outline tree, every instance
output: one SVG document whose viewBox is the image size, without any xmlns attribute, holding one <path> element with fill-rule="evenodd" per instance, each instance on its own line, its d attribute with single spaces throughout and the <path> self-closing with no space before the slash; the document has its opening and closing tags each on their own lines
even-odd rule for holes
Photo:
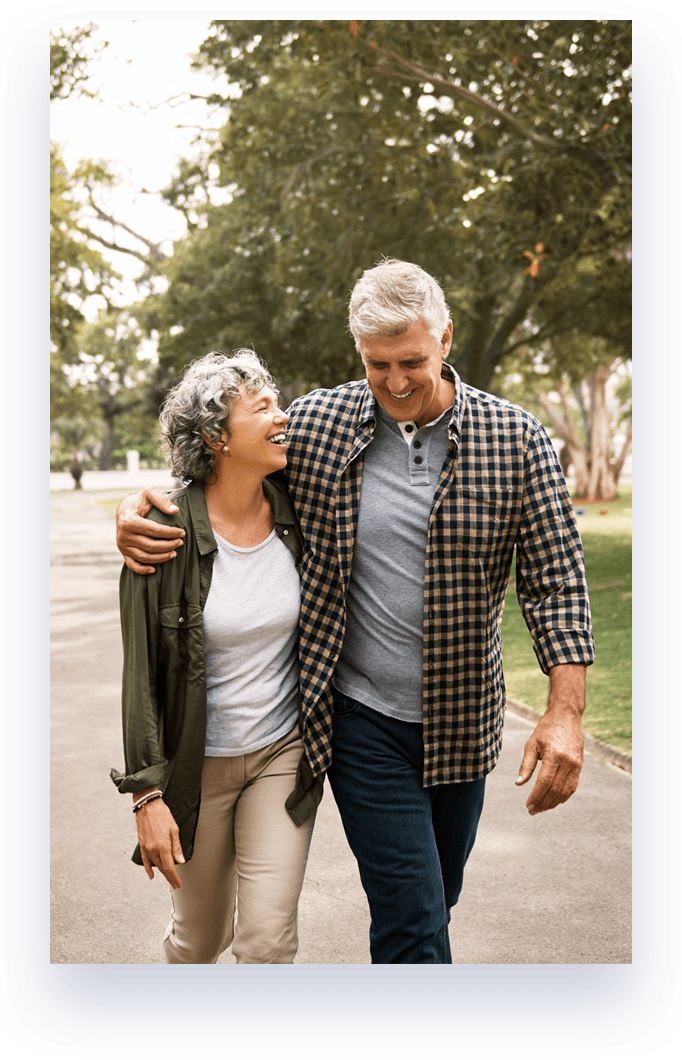
<svg viewBox="0 0 682 1060">
<path fill-rule="evenodd" d="M 93 34 L 97 27 L 92 22 L 84 26 L 77 26 L 69 33 L 61 29 L 50 33 L 50 100 L 65 99 L 73 94 L 95 96 L 88 85 L 91 74 L 91 62 L 108 46 L 108 42 L 94 43 Z"/>
<path fill-rule="evenodd" d="M 534 358 L 527 347 L 510 384 L 505 386 L 505 395 L 532 409 L 536 407 L 540 416 L 563 442 L 561 461 L 565 472 L 572 464 L 576 482 L 575 493 L 576 498 L 613 500 L 617 495 L 617 486 L 633 437 L 630 423 L 618 452 L 614 452 L 615 429 L 629 419 L 628 400 L 629 375 L 624 375 L 611 400 L 608 395 L 609 382 L 616 372 L 622 372 L 624 362 L 612 345 L 600 338 L 589 338 L 577 331 L 560 337 L 544 353 L 543 359 Z M 568 372 L 561 368 L 570 365 Z"/>
<path fill-rule="evenodd" d="M 588 335 L 605 333 L 625 351 L 628 341 L 630 185 L 629 102 L 630 28 L 625 20 L 368 22 L 312 21 L 215 21 L 197 59 L 240 87 L 240 98 L 210 97 L 228 117 L 210 156 L 233 200 L 215 208 L 200 199 L 196 165 L 187 164 L 167 193 L 191 216 L 195 227 L 168 265 L 169 291 L 150 300 L 148 323 L 158 330 L 161 361 L 172 369 L 214 345 L 256 344 L 279 377 L 331 385 L 360 370 L 345 333 L 348 291 L 359 274 L 385 254 L 417 261 L 441 280 L 454 313 L 454 365 L 467 381 L 485 389 L 516 350 L 580 328 Z"/>
<path fill-rule="evenodd" d="M 75 354 L 74 334 L 84 320 L 83 307 L 87 300 L 99 296 L 106 304 L 110 300 L 113 282 L 120 277 L 93 244 L 81 223 L 82 205 L 78 198 L 78 176 L 68 172 L 60 156 L 58 145 L 50 143 L 50 331 L 53 350 L 65 361 Z"/>
<path fill-rule="evenodd" d="M 127 312 L 112 309 L 98 313 L 96 321 L 83 324 L 79 330 L 79 352 L 78 365 L 72 367 L 72 376 L 78 378 L 81 386 L 95 398 L 104 428 L 99 457 L 99 470 L 106 470 L 111 467 L 118 423 L 123 415 L 143 406 L 146 398 L 145 389 L 147 373 L 139 355 L 142 335 L 137 325 Z"/>
<path fill-rule="evenodd" d="M 590 500 L 600 499 L 611 500 L 617 498 L 617 486 L 632 439 L 632 429 L 630 424 L 619 453 L 613 456 L 613 422 L 606 395 L 606 384 L 621 362 L 615 360 L 591 373 L 575 391 L 580 411 L 587 420 L 587 432 L 583 441 L 575 427 L 575 414 L 569 403 L 567 392 L 561 382 L 554 382 L 553 389 L 560 399 L 560 406 L 553 404 L 542 390 L 537 391 L 537 401 L 567 448 L 569 459 L 574 468 L 576 479 L 575 497 Z"/>
<path fill-rule="evenodd" d="M 102 195 L 117 179 L 106 163 L 83 159 L 70 173 L 61 156 L 59 145 L 51 142 L 50 229 L 50 332 L 51 412 L 53 423 L 64 443 L 81 429 L 84 420 L 104 434 L 99 445 L 100 468 L 110 467 L 118 423 L 146 397 L 138 385 L 144 367 L 135 357 L 142 337 L 131 316 L 116 304 L 119 275 L 101 251 L 116 251 L 132 255 L 144 263 L 146 278 L 156 273 L 164 256 L 158 246 L 108 214 L 100 205 Z M 60 101 L 72 94 L 94 96 L 89 88 L 90 62 L 107 44 L 93 44 L 94 24 L 51 35 L 51 100 Z M 135 239 L 131 246 L 120 241 L 120 231 Z M 87 323 L 97 305 L 101 316 L 93 323 Z"/>
</svg>

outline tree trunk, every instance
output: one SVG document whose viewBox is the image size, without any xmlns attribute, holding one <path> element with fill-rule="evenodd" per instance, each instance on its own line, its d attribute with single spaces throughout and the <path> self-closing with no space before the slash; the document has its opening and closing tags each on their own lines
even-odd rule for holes
<svg viewBox="0 0 682 1060">
<path fill-rule="evenodd" d="M 113 458 L 114 436 L 114 428 L 115 416 L 104 414 L 104 435 L 99 456 L 99 470 L 105 471 L 110 470 Z"/>
<path fill-rule="evenodd" d="M 489 385 L 494 366 L 489 364 L 489 345 L 495 301 L 493 296 L 482 296 L 476 300 L 474 309 L 475 315 L 470 339 L 465 349 L 457 358 L 454 367 L 464 382 L 478 389 L 485 390 Z"/>
<path fill-rule="evenodd" d="M 624 463 L 629 451 L 632 439 L 632 424 L 629 424 L 628 431 L 620 453 L 613 465 L 613 472 L 616 485 L 618 484 Z"/>
<path fill-rule="evenodd" d="M 104 434 L 99 459 L 99 470 L 111 470 L 115 437 L 115 426 L 117 417 L 140 404 L 142 399 L 138 398 L 125 402 L 116 401 L 111 395 L 106 392 L 106 381 L 102 379 L 97 381 L 100 389 L 100 406 L 102 417 L 104 421 Z"/>
<path fill-rule="evenodd" d="M 555 383 L 554 388 L 561 400 L 561 410 L 541 391 L 536 396 L 538 402 L 568 449 L 576 480 L 575 498 L 590 500 L 614 500 L 617 496 L 617 483 L 631 440 L 631 427 L 618 459 L 614 462 L 611 457 L 612 437 L 609 411 L 606 398 L 606 385 L 614 370 L 616 361 L 590 374 L 585 381 L 589 395 L 589 408 L 579 402 L 589 438 L 589 447 L 584 446 L 576 434 L 573 424 L 572 411 L 568 404 L 566 395 L 560 384 Z"/>
<path fill-rule="evenodd" d="M 549 401 L 547 395 L 540 391 L 536 394 L 537 400 L 545 413 L 551 421 L 553 426 L 563 441 L 570 454 L 570 460 L 574 469 L 576 481 L 576 493 L 578 497 L 584 497 L 587 491 L 590 470 L 587 451 L 574 430 L 570 408 L 564 390 L 559 384 L 555 384 L 554 388 L 561 400 L 561 413 L 557 405 Z"/>
<path fill-rule="evenodd" d="M 587 499 L 614 500 L 617 495 L 616 485 L 611 456 L 611 439 L 610 418 L 606 400 L 606 384 L 613 371 L 613 364 L 599 368 L 587 378 L 590 394 L 590 473 L 587 488 Z"/>
</svg>

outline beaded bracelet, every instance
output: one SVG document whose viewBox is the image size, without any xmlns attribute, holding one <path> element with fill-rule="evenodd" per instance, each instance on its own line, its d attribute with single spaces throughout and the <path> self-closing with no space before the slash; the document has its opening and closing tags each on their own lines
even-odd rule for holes
<svg viewBox="0 0 682 1060">
<path fill-rule="evenodd" d="M 145 807 L 150 802 L 163 797 L 161 792 L 157 793 L 145 799 L 139 801 L 133 808 L 133 813 L 137 813 L 137 812 Z"/>
<path fill-rule="evenodd" d="M 160 789 L 156 788 L 157 789 L 152 789 L 145 794 L 141 796 L 141 798 L 136 801 L 133 801 L 133 806 L 141 805 L 146 800 L 153 795 L 157 794 L 161 794 Z"/>
<path fill-rule="evenodd" d="M 138 801 L 133 807 L 133 813 L 136 813 L 150 802 L 163 797 L 162 792 L 156 792 Z"/>
</svg>

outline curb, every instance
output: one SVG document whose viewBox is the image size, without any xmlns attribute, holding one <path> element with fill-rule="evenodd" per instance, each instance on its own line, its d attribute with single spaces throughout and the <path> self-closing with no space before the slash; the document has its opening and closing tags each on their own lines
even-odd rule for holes
<svg viewBox="0 0 682 1060">
<path fill-rule="evenodd" d="M 602 742 L 588 734 L 584 732 L 584 749 L 588 754 L 622 770 L 632 776 L 632 756 L 608 744 Z M 532 723 L 536 723 L 543 716 L 525 704 L 508 698 L 506 704 L 506 709 L 521 718 Z"/>
</svg>

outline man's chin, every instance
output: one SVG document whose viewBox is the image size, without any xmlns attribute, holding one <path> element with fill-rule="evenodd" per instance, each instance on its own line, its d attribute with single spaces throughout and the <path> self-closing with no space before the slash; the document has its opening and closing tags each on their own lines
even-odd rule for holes
<svg viewBox="0 0 682 1060">
<path fill-rule="evenodd" d="M 383 394 L 380 403 L 386 412 L 394 419 L 401 421 L 409 420 L 414 418 L 415 400 L 414 391 L 407 398 L 397 398 L 390 394 Z"/>
</svg>

